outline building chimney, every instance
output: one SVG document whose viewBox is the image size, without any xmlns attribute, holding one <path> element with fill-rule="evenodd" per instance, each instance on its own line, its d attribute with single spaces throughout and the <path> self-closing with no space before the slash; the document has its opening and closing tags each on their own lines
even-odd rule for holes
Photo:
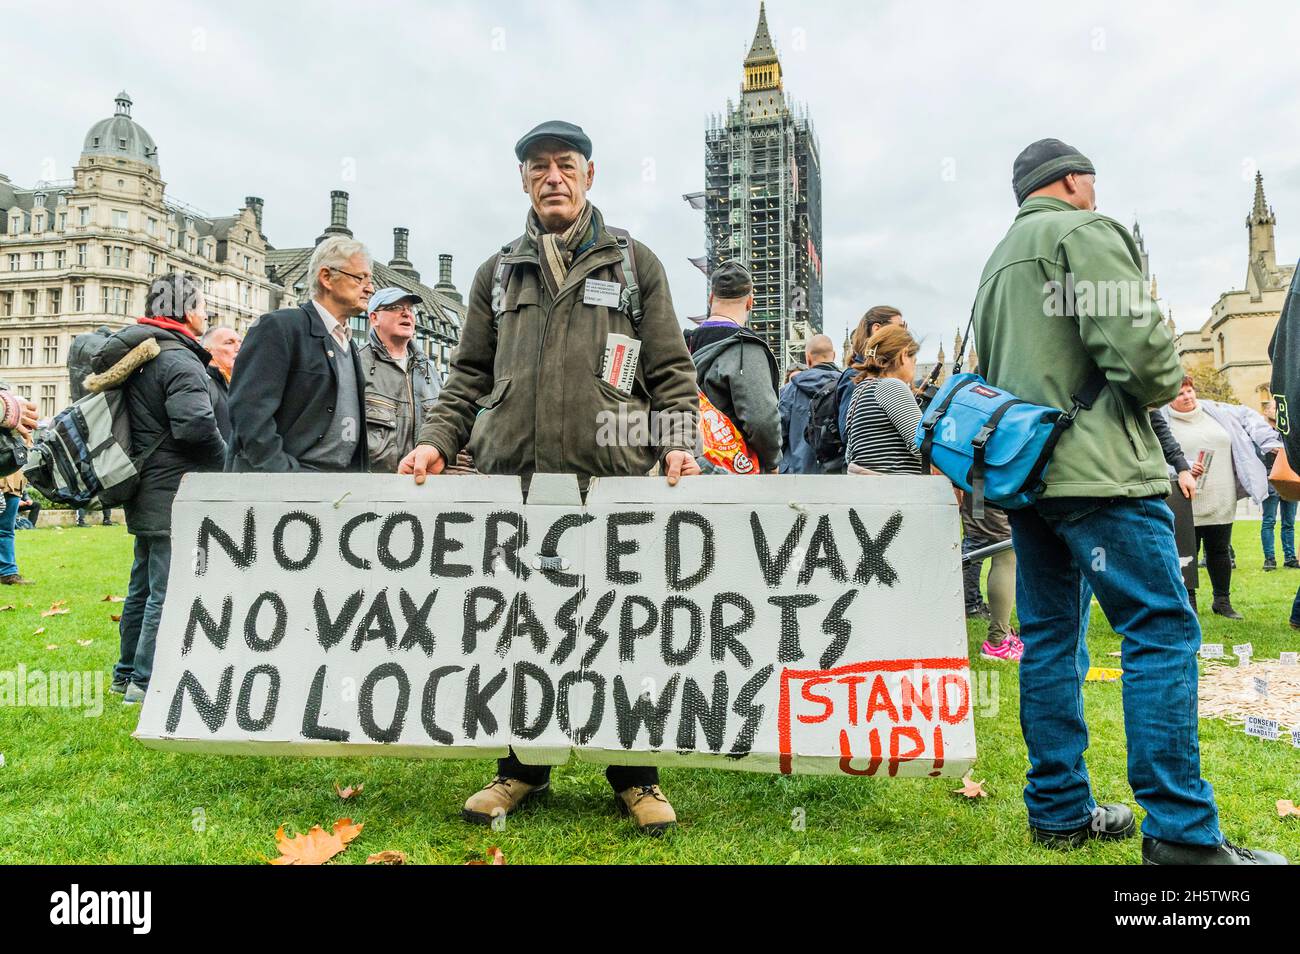
<svg viewBox="0 0 1300 954">
<path fill-rule="evenodd" d="M 261 197 L 249 196 L 245 200 L 245 207 L 251 209 L 254 214 L 257 227 L 259 234 L 264 242 L 266 238 L 263 229 L 263 219 L 264 201 Z"/>
<path fill-rule="evenodd" d="M 444 253 L 439 255 L 439 282 L 434 286 L 435 290 L 461 303 L 462 298 L 452 282 L 452 268 L 453 258 L 451 254 Z"/>
<path fill-rule="evenodd" d="M 340 235 L 352 238 L 353 234 L 347 224 L 347 210 L 349 195 L 346 191 L 334 190 L 331 194 L 331 223 L 317 240 L 317 244 L 331 236 Z"/>
<path fill-rule="evenodd" d="M 409 230 L 404 227 L 395 227 L 393 231 L 394 237 L 394 257 L 388 264 L 394 270 L 418 282 L 420 278 L 419 272 L 413 266 L 409 259 Z"/>
</svg>

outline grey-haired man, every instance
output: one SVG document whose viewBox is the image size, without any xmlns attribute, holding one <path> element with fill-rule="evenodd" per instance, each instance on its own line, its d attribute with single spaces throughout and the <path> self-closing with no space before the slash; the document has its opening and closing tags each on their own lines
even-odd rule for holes
<svg viewBox="0 0 1300 954">
<path fill-rule="evenodd" d="M 370 325 L 367 342 L 359 351 L 366 383 L 365 409 L 370 467 L 375 472 L 395 474 L 403 458 L 414 449 L 424 420 L 432 409 L 441 388 L 441 382 L 432 362 L 415 344 L 416 310 L 421 303 L 421 296 L 398 287 L 388 287 L 375 292 L 368 305 Z"/>
</svg>

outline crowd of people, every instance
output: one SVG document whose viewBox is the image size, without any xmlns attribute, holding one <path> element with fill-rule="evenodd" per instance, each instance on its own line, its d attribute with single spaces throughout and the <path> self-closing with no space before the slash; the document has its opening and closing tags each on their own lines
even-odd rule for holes
<svg viewBox="0 0 1300 954">
<path fill-rule="evenodd" d="M 375 288 L 369 252 L 362 243 L 338 235 L 319 243 L 309 263 L 307 299 L 257 319 L 243 340 L 232 328 L 209 328 L 202 289 L 184 273 L 154 281 L 143 319 L 76 352 L 92 379 L 126 387 L 134 449 L 157 446 L 141 463 L 140 491 L 123 508 L 135 545 L 112 688 L 134 704 L 148 687 L 170 562 L 171 505 L 183 473 L 205 470 L 258 473 L 367 471 L 411 475 L 418 484 L 443 473 L 575 473 L 583 487 L 593 477 L 661 475 L 671 484 L 695 475 L 921 475 L 919 346 L 898 309 L 878 304 L 862 315 L 842 366 L 829 336 L 809 339 L 804 364 L 784 379 L 764 339 L 746 325 L 755 305 L 753 277 L 742 262 L 723 262 L 710 277 L 709 315 L 684 335 L 676 318 L 664 269 L 650 248 L 607 222 L 588 197 L 595 175 L 590 138 L 575 124 L 550 121 L 526 133 L 515 146 L 522 186 L 531 201 L 522 232 L 481 265 L 474 279 L 460 341 L 445 381 L 415 342 L 417 295 L 400 288 Z M 1143 858 L 1152 863 L 1276 864 L 1280 857 L 1237 848 L 1223 838 L 1211 787 L 1200 775 L 1196 714 L 1196 547 L 1204 546 L 1217 614 L 1240 620 L 1230 601 L 1230 531 L 1239 498 L 1263 504 L 1265 569 L 1275 568 L 1271 528 L 1281 511 L 1284 566 L 1295 567 L 1294 508 L 1271 492 L 1266 471 L 1283 438 L 1260 414 L 1201 398 L 1177 362 L 1169 330 L 1147 296 L 1127 304 L 1136 313 L 1044 318 L 1044 283 L 1063 279 L 1066 262 L 1075 282 L 1141 283 L 1137 250 L 1123 226 L 1095 212 L 1095 170 L 1084 156 L 1058 140 L 1041 140 L 1023 151 L 1012 168 L 1018 212 L 981 276 L 973 317 L 980 372 L 988 383 L 1038 404 L 1064 408 L 1095 367 L 1105 372 L 1106 386 L 1062 438 L 1051 459 L 1041 497 L 1030 507 L 1006 511 L 957 491 L 962 523 L 966 614 L 989 620 L 982 656 L 1020 665 L 1021 714 L 1030 763 L 1025 799 L 1033 838 L 1064 848 L 1136 834 L 1135 814 L 1125 805 L 1094 802 L 1083 757 L 1087 742 L 1080 683 L 1092 594 L 1123 639 L 1130 783 L 1145 811 Z M 522 764 L 512 751 L 462 809 L 466 820 L 490 823 L 549 786 L 550 768 Z M 619 807 L 647 834 L 675 826 L 676 815 L 652 766 L 609 766 L 606 774 Z M 665 439 L 611 446 L 599 437 L 598 415 L 613 412 L 677 415 L 692 426 Z M 0 580 L 17 574 L 4 529 L 0 527 Z M 358 346 L 348 321 L 368 314 L 369 334 Z M 984 600 L 978 551 L 993 551 Z M 151 361 L 138 362 L 146 338 L 161 346 Z M 851 495 L 871 497 L 871 484 L 854 483 Z M 612 369 L 610 355 L 621 347 L 627 362 Z"/>
</svg>

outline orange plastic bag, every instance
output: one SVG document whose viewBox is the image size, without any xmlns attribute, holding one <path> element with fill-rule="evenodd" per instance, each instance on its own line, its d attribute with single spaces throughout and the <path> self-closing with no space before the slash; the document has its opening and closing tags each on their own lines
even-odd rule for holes
<svg viewBox="0 0 1300 954">
<path fill-rule="evenodd" d="M 731 473 L 743 476 L 760 472 L 758 462 L 750 452 L 742 435 L 729 418 L 715 407 L 701 390 L 698 395 L 701 413 L 701 428 L 703 440 L 703 456 L 712 464 Z"/>
</svg>

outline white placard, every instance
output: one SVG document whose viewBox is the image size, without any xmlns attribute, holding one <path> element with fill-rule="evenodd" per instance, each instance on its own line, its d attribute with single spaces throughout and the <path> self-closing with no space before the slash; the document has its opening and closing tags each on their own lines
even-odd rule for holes
<svg viewBox="0 0 1300 954">
<path fill-rule="evenodd" d="M 537 475 L 524 505 L 516 477 L 438 476 L 419 488 L 409 478 L 367 475 L 193 475 L 184 479 L 173 512 L 173 563 L 153 674 L 135 737 L 151 747 L 218 753 L 468 758 L 503 755 L 511 745 L 524 763 L 557 765 L 571 755 L 600 763 L 685 765 L 769 772 L 902 776 L 963 774 L 975 758 L 972 710 L 978 703 L 969 668 L 961 592 L 958 513 L 947 481 L 934 477 L 877 477 L 855 502 L 843 477 L 685 478 L 676 488 L 654 478 L 597 479 L 582 505 L 572 476 Z"/>
<path fill-rule="evenodd" d="M 1279 653 L 1279 664 L 1283 666 L 1293 666 L 1300 665 L 1300 653 L 1293 651 L 1285 651 Z"/>
<path fill-rule="evenodd" d="M 1279 724 L 1277 720 L 1254 716 L 1247 716 L 1245 726 L 1245 734 L 1256 737 L 1269 740 L 1275 740 L 1279 738 Z"/>
<path fill-rule="evenodd" d="M 1257 695 L 1266 698 L 1268 695 L 1268 683 L 1266 679 L 1256 675 L 1253 679 L 1253 687 Z"/>
<path fill-rule="evenodd" d="M 1201 658 L 1206 659 L 1216 659 L 1223 658 L 1224 654 L 1224 644 L 1214 643 L 1212 644 L 1202 644 L 1199 651 Z"/>
<path fill-rule="evenodd" d="M 1235 644 L 1233 647 L 1233 655 L 1239 657 L 1245 656 L 1249 657 L 1253 656 L 1253 646 L 1250 642 L 1242 644 Z"/>
</svg>

